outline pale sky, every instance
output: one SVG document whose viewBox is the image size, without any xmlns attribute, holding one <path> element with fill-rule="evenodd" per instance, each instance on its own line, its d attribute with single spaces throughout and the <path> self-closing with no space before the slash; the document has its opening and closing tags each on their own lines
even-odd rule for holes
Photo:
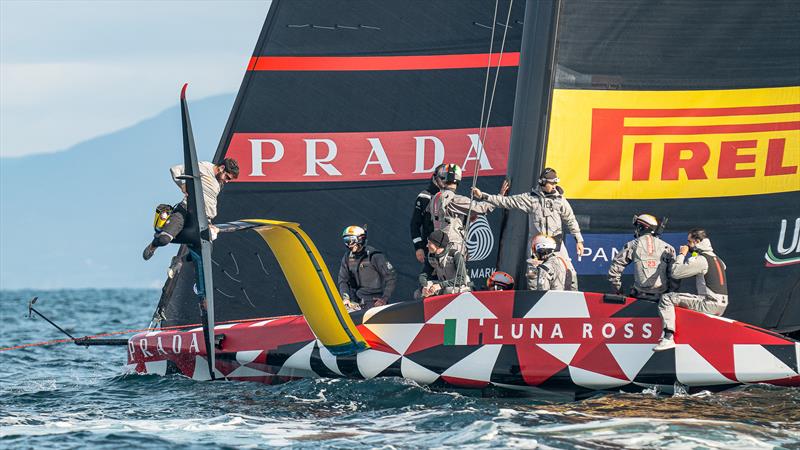
<svg viewBox="0 0 800 450">
<path fill-rule="evenodd" d="M 133 124 L 174 105 L 183 82 L 190 82 L 190 97 L 197 99 L 212 95 L 237 92 L 269 7 L 269 0 L 208 1 L 40 1 L 0 0 L 0 157 L 17 156 L 63 150 L 74 144 Z"/>
</svg>

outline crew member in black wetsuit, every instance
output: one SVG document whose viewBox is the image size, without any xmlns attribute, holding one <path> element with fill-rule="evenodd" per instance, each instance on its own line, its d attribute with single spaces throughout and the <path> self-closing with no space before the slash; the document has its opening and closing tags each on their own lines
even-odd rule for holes
<svg viewBox="0 0 800 450">
<path fill-rule="evenodd" d="M 446 173 L 444 172 L 445 164 L 441 164 L 435 168 L 431 177 L 429 185 L 417 195 L 410 223 L 410 233 L 415 252 L 416 258 L 420 263 L 424 263 L 427 256 L 427 241 L 428 237 L 433 230 L 433 221 L 428 206 L 431 200 L 440 190 L 443 184 Z"/>
<path fill-rule="evenodd" d="M 338 286 L 346 308 L 350 311 L 384 305 L 388 303 L 395 288 L 396 282 L 396 276 L 395 269 L 382 252 L 367 244 L 367 234 L 364 228 L 352 225 L 345 228 L 342 234 L 343 241 L 348 250 L 342 259 L 338 276 Z"/>
</svg>

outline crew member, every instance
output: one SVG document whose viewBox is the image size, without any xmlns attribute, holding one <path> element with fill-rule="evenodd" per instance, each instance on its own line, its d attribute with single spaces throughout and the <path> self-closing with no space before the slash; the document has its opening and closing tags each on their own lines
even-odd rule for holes
<svg viewBox="0 0 800 450">
<path fill-rule="evenodd" d="M 556 242 L 557 250 L 572 265 L 566 250 L 562 246 L 563 236 L 562 221 L 566 223 L 568 230 L 576 239 L 576 245 L 577 255 L 582 255 L 584 246 L 581 231 L 571 206 L 563 194 L 563 189 L 558 185 L 559 179 L 555 170 L 551 168 L 545 168 L 539 177 L 537 186 L 528 193 L 517 194 L 508 197 L 502 194 L 492 195 L 484 193 L 478 188 L 472 188 L 472 196 L 491 205 L 507 209 L 515 209 L 528 213 L 529 223 L 529 241 L 531 246 L 533 245 L 532 238 L 540 234 L 550 235 Z"/>
<path fill-rule="evenodd" d="M 382 252 L 367 244 L 367 234 L 364 228 L 353 225 L 345 228 L 342 234 L 343 241 L 348 250 L 342 259 L 338 276 L 338 286 L 346 308 L 351 311 L 358 309 L 384 305 L 388 303 L 394 291 L 396 283 L 396 273 L 394 268 Z"/>
<path fill-rule="evenodd" d="M 413 212 L 411 217 L 410 228 L 410 232 L 417 260 L 421 263 L 424 263 L 427 256 L 427 237 L 433 230 L 433 221 L 428 206 L 432 197 L 436 195 L 440 190 L 446 177 L 445 164 L 441 164 L 435 168 L 431 177 L 429 185 L 417 195 Z"/>
<path fill-rule="evenodd" d="M 420 293 L 423 298 L 435 295 L 465 292 L 471 291 L 471 282 L 467 273 L 465 259 L 459 250 L 450 243 L 448 235 L 441 230 L 435 230 L 428 236 L 428 262 L 419 277 Z"/>
<path fill-rule="evenodd" d="M 486 284 L 487 290 L 514 290 L 514 281 L 513 277 L 509 274 L 505 272 L 501 271 L 494 271 L 487 280 Z"/>
<path fill-rule="evenodd" d="M 574 280 L 575 276 L 563 256 L 556 252 L 557 244 L 555 240 L 550 236 L 540 234 L 534 238 L 532 253 L 532 258 L 528 260 L 528 269 L 527 274 L 529 290 L 537 290 L 541 291 L 552 290 L 577 290 Z"/>
<path fill-rule="evenodd" d="M 671 292 L 663 294 L 658 306 L 664 329 L 664 334 L 661 340 L 652 350 L 661 351 L 675 347 L 674 336 L 676 329 L 675 313 L 674 309 L 676 305 L 696 311 L 718 316 L 723 314 L 727 306 L 728 300 L 728 287 L 725 264 L 715 253 L 705 230 L 698 228 L 689 231 L 687 245 L 681 246 L 676 260 L 671 267 L 671 277 L 678 280 L 695 277 L 697 294 Z M 691 256 L 685 260 L 686 256 L 691 251 Z"/>
<path fill-rule="evenodd" d="M 211 220 L 217 216 L 217 198 L 224 184 L 239 177 L 239 167 L 237 161 L 231 158 L 226 158 L 218 165 L 205 161 L 200 161 L 198 165 L 206 213 L 212 238 L 217 235 L 217 228 L 211 224 Z M 170 170 L 172 178 L 184 195 L 183 201 L 174 208 L 160 231 L 156 232 L 152 241 L 143 251 L 143 260 L 150 260 L 157 248 L 168 244 L 183 230 L 187 213 L 188 215 L 187 202 L 188 194 L 185 181 L 178 178 L 186 173 L 183 165 L 175 165 Z"/>
<path fill-rule="evenodd" d="M 626 266 L 634 262 L 634 284 L 631 296 L 656 300 L 670 287 L 668 272 L 671 265 L 675 260 L 675 251 L 673 247 L 659 238 L 661 231 L 658 220 L 650 214 L 641 214 L 633 217 L 634 239 L 626 243 L 614 259 L 608 273 L 608 278 L 613 287 L 618 294 L 622 294 L 622 287 L 621 278 Z"/>
<path fill-rule="evenodd" d="M 472 204 L 471 210 L 473 215 L 485 214 L 493 210 L 495 206 L 485 203 L 473 202 L 470 198 L 455 193 L 462 176 L 461 168 L 455 164 L 448 164 L 444 169 L 445 177 L 441 191 L 434 196 L 429 205 L 429 211 L 433 220 L 434 230 L 440 230 L 447 234 L 450 245 L 463 255 L 467 255 L 464 243 L 464 234 L 467 215 L 470 210 L 470 204 Z"/>
</svg>

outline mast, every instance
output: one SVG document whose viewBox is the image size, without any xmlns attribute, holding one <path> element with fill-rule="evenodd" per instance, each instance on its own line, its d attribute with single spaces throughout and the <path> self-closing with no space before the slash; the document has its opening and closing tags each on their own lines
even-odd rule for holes
<svg viewBox="0 0 800 450">
<path fill-rule="evenodd" d="M 558 18 L 562 0 L 527 0 L 523 31 L 508 163 L 508 178 L 512 181 L 510 195 L 528 192 L 532 189 L 544 164 L 548 130 L 552 88 L 555 70 L 555 49 Z M 518 287 L 524 278 L 524 262 L 527 257 L 528 227 L 527 215 L 519 211 L 511 210 L 502 230 L 497 268 L 510 274 L 517 280 Z"/>
</svg>

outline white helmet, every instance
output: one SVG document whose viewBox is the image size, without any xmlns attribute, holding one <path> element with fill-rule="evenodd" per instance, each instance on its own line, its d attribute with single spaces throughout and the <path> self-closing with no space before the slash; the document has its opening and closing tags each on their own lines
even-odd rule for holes
<svg viewBox="0 0 800 450">
<path fill-rule="evenodd" d="M 555 251 L 557 245 L 555 240 L 551 237 L 547 235 L 543 234 L 539 234 L 533 239 L 532 249 L 534 253 L 540 256 L 545 256 Z"/>
<path fill-rule="evenodd" d="M 633 225 L 635 229 L 635 236 L 639 236 L 646 233 L 654 234 L 658 231 L 659 223 L 655 216 L 648 214 L 641 214 L 633 217 Z"/>
</svg>

